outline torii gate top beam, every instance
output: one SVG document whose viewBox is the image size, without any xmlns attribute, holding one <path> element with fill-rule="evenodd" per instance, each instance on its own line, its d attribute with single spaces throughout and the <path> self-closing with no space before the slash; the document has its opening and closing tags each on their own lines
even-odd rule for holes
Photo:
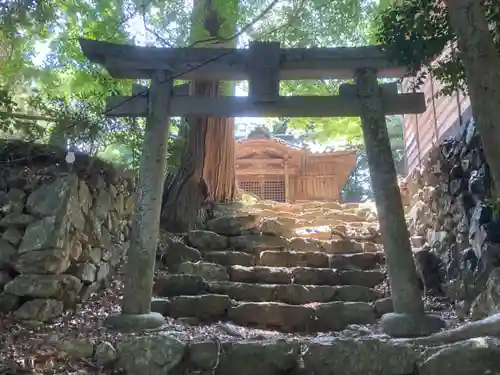
<svg viewBox="0 0 500 375">
<path fill-rule="evenodd" d="M 114 78 L 150 79 L 156 70 L 169 70 L 176 78 L 188 80 L 193 79 L 244 80 L 249 79 L 248 64 L 250 53 L 250 49 L 220 48 L 169 48 L 143 47 L 84 39 L 80 39 L 80 44 L 85 55 L 90 61 L 103 65 Z M 400 66 L 389 60 L 383 52 L 381 46 L 367 46 L 363 47 L 311 48 L 281 48 L 279 52 L 279 80 L 316 79 L 351 79 L 358 68 L 371 68 L 376 70 L 379 78 L 402 78 L 408 71 L 406 67 Z"/>
</svg>

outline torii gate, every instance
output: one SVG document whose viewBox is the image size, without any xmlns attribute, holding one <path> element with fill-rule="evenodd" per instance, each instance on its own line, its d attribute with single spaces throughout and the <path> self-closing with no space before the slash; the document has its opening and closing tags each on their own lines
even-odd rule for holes
<svg viewBox="0 0 500 375">
<path fill-rule="evenodd" d="M 299 48 L 281 49 L 279 42 L 255 42 L 247 49 L 221 48 L 164 48 L 131 46 L 81 39 L 80 44 L 85 55 L 90 61 L 103 65 L 114 78 L 151 79 L 149 92 L 141 92 L 141 87 L 135 87 L 131 97 L 109 97 L 107 104 L 107 115 L 112 116 L 148 117 L 138 184 L 138 198 L 125 275 L 125 288 L 122 312 L 107 319 L 107 325 L 120 329 L 156 328 L 163 324 L 163 317 L 150 311 L 155 255 L 159 231 L 159 221 L 164 177 L 157 174 L 166 170 L 167 142 L 171 116 L 267 117 L 315 117 L 360 116 L 391 285 L 394 313 L 384 315 L 381 326 L 390 334 L 397 336 L 410 336 L 430 334 L 442 327 L 442 321 L 424 313 L 407 229 L 385 119 L 386 115 L 423 113 L 426 107 L 424 95 L 419 93 L 398 94 L 396 84 L 377 84 L 377 78 L 402 78 L 408 70 L 388 60 L 380 46 L 329 48 Z M 249 80 L 249 97 L 230 96 L 213 98 L 191 96 L 185 85 L 173 87 L 173 78 L 180 79 Z M 279 80 L 318 79 L 354 79 L 356 84 L 342 84 L 338 96 L 279 96 Z"/>
</svg>

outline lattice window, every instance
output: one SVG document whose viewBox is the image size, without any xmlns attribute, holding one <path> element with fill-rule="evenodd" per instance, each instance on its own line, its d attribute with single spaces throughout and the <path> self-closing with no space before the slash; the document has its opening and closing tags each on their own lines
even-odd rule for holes
<svg viewBox="0 0 500 375">
<path fill-rule="evenodd" d="M 239 181 L 239 187 L 245 191 L 256 195 L 262 199 L 266 200 L 270 200 L 278 202 L 285 202 L 285 186 L 284 181 L 278 181 L 266 181 L 262 184 L 256 181 Z"/>
<path fill-rule="evenodd" d="M 239 187 L 246 192 L 254 194 L 260 197 L 262 197 L 262 191 L 260 183 L 256 181 L 240 181 L 239 183 Z"/>
<path fill-rule="evenodd" d="M 278 202 L 285 202 L 285 185 L 284 181 L 265 181 L 263 187 L 262 198 L 266 200 L 272 200 Z"/>
</svg>

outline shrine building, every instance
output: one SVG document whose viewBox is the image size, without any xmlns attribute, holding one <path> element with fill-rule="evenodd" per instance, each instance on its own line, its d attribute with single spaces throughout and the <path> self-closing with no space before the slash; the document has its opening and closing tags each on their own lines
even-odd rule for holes
<svg viewBox="0 0 500 375">
<path fill-rule="evenodd" d="M 246 137 L 237 139 L 235 153 L 236 178 L 238 187 L 263 199 L 291 203 L 303 201 L 339 201 L 341 189 L 347 181 L 350 173 L 355 166 L 357 154 L 353 151 L 343 151 L 316 153 L 307 150 L 293 142 L 293 136 L 287 135 L 280 135 L 272 136 L 267 129 L 258 127 Z"/>
</svg>

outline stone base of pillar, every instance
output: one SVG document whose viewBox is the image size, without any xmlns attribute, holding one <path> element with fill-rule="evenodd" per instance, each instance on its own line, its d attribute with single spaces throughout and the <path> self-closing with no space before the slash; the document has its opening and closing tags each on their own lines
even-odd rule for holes
<svg viewBox="0 0 500 375">
<path fill-rule="evenodd" d="M 395 338 L 411 338 L 429 336 L 439 331 L 445 327 L 445 322 L 440 316 L 431 314 L 418 314 L 396 313 L 388 313 L 383 315 L 380 322 L 382 330 L 385 334 Z"/>
<path fill-rule="evenodd" d="M 108 328 L 114 330 L 127 332 L 132 331 L 137 331 L 155 329 L 159 328 L 165 324 L 164 316 L 158 313 L 151 312 L 146 314 L 116 314 L 108 316 L 104 321 L 104 325 Z"/>
</svg>

